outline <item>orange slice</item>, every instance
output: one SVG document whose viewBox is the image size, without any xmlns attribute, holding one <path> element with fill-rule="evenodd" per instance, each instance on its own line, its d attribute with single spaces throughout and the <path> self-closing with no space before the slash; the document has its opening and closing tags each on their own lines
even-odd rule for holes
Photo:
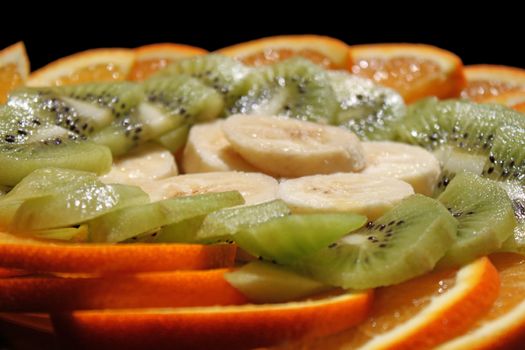
<svg viewBox="0 0 525 350">
<path fill-rule="evenodd" d="M 4 233 L 0 233 L 0 266 L 31 271 L 49 272 L 105 274 L 182 270 L 199 270 L 232 266 L 234 261 L 236 249 L 234 245 L 224 244 L 220 245 L 164 244 L 83 244 L 49 243 L 27 238 L 21 238 Z"/>
<path fill-rule="evenodd" d="M 132 50 L 116 48 L 109 48 L 107 49 L 93 49 L 77 53 L 57 60 L 32 73 L 26 83 L 30 86 L 57 86 L 79 83 L 94 82 L 115 81 L 126 80 L 134 60 L 134 54 Z"/>
<path fill-rule="evenodd" d="M 513 108 L 518 105 L 525 103 L 525 90 L 521 91 L 521 90 L 514 91 L 504 92 L 498 95 L 492 96 L 494 95 L 482 97 L 478 98 L 478 102 L 485 103 L 494 103 L 501 104 Z"/>
<path fill-rule="evenodd" d="M 524 103 L 520 103 L 513 106 L 512 108 L 520 112 L 525 113 L 525 101 Z"/>
<path fill-rule="evenodd" d="M 449 270 L 436 272 L 393 286 L 377 289 L 373 306 L 369 317 L 357 327 L 346 332 L 308 344 L 303 349 L 392 349 L 429 349 L 460 334 L 470 327 L 476 320 L 487 312 L 498 295 L 499 287 L 498 273 L 488 258 L 482 258 L 454 272 Z"/>
<path fill-rule="evenodd" d="M 30 71 L 29 60 L 23 42 L 19 42 L 0 51 L 0 103 L 5 103 L 9 92 L 13 89 L 25 83 Z"/>
<path fill-rule="evenodd" d="M 525 70 L 519 68 L 496 65 L 472 65 L 464 67 L 464 71 L 467 82 L 466 86 L 461 93 L 461 97 L 479 101 L 485 98 L 499 95 L 503 93 L 515 91 L 525 91 Z"/>
<path fill-rule="evenodd" d="M 143 46 L 135 49 L 135 60 L 128 77 L 129 80 L 141 81 L 149 77 L 154 73 L 171 63 L 179 59 L 199 55 L 208 54 L 207 50 L 201 48 L 180 44 L 162 43 Z"/>
<path fill-rule="evenodd" d="M 363 320 L 369 310 L 372 300 L 372 292 L 350 294 L 334 295 L 325 298 L 279 304 L 248 305 L 236 306 L 168 309 L 115 310 L 95 311 L 80 311 L 52 316 L 54 327 L 59 337 L 66 344 L 66 348 L 105 349 L 173 349 L 174 347 L 182 349 L 246 349 L 271 345 L 290 339 L 326 335 L 354 326 Z"/>
<path fill-rule="evenodd" d="M 17 269 L 4 268 L 0 267 L 0 278 L 1 278 L 24 275 L 28 274 L 28 272 L 23 270 Z"/>
<path fill-rule="evenodd" d="M 5 312 L 49 312 L 82 309 L 98 309 L 184 307 L 245 304 L 247 300 L 240 292 L 229 284 L 224 278 L 227 269 L 195 271 L 158 272 L 129 275 L 119 275 L 103 277 L 74 277 L 40 276 L 16 277 L 0 279 L 0 311 Z"/>
<path fill-rule="evenodd" d="M 525 342 L 525 257 L 521 255 L 509 253 L 494 254 L 490 257 L 499 272 L 501 280 L 501 291 L 498 298 L 490 310 L 483 318 L 479 319 L 471 329 L 462 336 L 455 339 L 439 347 L 440 350 L 469 349 L 522 349 Z"/>
<path fill-rule="evenodd" d="M 406 102 L 410 103 L 427 96 L 436 96 L 440 98 L 457 97 L 464 85 L 464 77 L 462 71 L 463 64 L 460 58 L 451 52 L 433 46 L 417 44 L 372 44 L 370 45 L 359 45 L 350 47 L 350 57 L 348 69 L 354 74 L 371 79 L 378 83 L 396 90 L 403 96 Z"/>
<path fill-rule="evenodd" d="M 307 58 L 316 63 L 328 68 L 337 69 L 341 69 L 345 68 L 348 58 L 348 46 L 343 42 L 337 39 L 325 36 L 309 35 L 291 35 L 289 36 L 279 36 L 269 37 L 238 44 L 218 50 L 217 53 L 236 58 L 246 64 L 253 66 L 259 66 L 271 64 L 295 56 L 301 56 Z"/>
</svg>

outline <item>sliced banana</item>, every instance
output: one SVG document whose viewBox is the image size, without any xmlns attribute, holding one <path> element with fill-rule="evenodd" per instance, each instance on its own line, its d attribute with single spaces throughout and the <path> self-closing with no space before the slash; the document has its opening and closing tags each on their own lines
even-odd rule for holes
<svg viewBox="0 0 525 350">
<path fill-rule="evenodd" d="M 149 143 L 140 146 L 125 156 L 115 160 L 110 172 L 102 176 L 101 179 L 104 183 L 117 183 L 140 186 L 146 182 L 176 175 L 178 174 L 177 166 L 174 158 L 170 151 L 161 146 L 154 143 Z"/>
<path fill-rule="evenodd" d="M 286 177 L 296 177 L 315 174 L 326 174 L 340 172 L 358 171 L 364 168 L 365 162 L 362 148 L 356 135 L 346 129 L 283 117 L 234 115 L 226 120 L 223 125 L 223 130 L 226 138 L 231 144 L 234 150 L 255 167 L 270 175 Z"/>
<path fill-rule="evenodd" d="M 266 202 L 277 198 L 278 184 L 277 180 L 269 176 L 259 173 L 229 172 L 209 172 L 211 173 L 188 174 L 171 177 L 150 183 L 143 188 L 150 196 L 151 200 L 155 201 L 175 197 L 214 192 L 220 192 L 236 190 L 240 192 L 248 205 Z"/>
<path fill-rule="evenodd" d="M 426 195 L 431 195 L 438 180 L 440 175 L 440 164 L 437 158 L 431 153 L 420 147 L 394 142 L 362 142 L 367 164 L 366 168 L 361 172 L 364 174 L 391 177 L 402 180 L 411 184 L 416 193 L 420 193 Z"/>
<path fill-rule="evenodd" d="M 279 186 L 278 196 L 289 205 L 292 211 L 299 213 L 318 212 L 352 212 L 365 215 L 371 220 L 376 219 L 404 198 L 414 193 L 411 185 L 403 181 L 392 178 L 352 173 L 337 173 L 339 174 L 309 176 L 282 181 Z"/>
<path fill-rule="evenodd" d="M 222 128 L 222 120 L 214 121 L 216 122 L 194 125 L 190 131 L 187 143 L 183 153 L 182 166 L 185 173 L 195 173 L 221 171 L 231 171 L 235 170 L 252 172 L 257 170 L 248 163 L 238 154 L 234 151 L 229 142 L 225 137 Z"/>
</svg>

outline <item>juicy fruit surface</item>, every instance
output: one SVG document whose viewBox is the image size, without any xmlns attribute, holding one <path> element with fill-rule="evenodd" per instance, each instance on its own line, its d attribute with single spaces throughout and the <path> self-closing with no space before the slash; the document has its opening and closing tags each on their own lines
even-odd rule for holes
<svg viewBox="0 0 525 350">
<path fill-rule="evenodd" d="M 363 289 L 395 284 L 431 271 L 440 258 L 444 255 L 453 243 L 455 239 L 457 225 L 453 217 L 442 204 L 432 199 L 419 195 L 414 195 L 404 200 L 377 220 L 368 224 L 360 230 L 350 234 L 332 245 L 295 263 L 297 269 L 326 283 L 347 288 Z"/>
<path fill-rule="evenodd" d="M 369 80 L 358 77 L 345 72 L 338 71 L 328 73 L 331 86 L 339 103 L 340 110 L 337 115 L 337 124 L 345 126 L 354 132 L 363 139 L 387 139 L 393 137 L 393 130 L 392 125 L 396 123 L 405 113 L 405 107 L 402 97 L 392 90 L 380 87 L 374 84 Z"/>
<path fill-rule="evenodd" d="M 447 208 L 458 221 L 457 239 L 439 264 L 460 266 L 479 257 L 489 254 L 499 249 L 504 241 L 511 237 L 516 226 L 516 221 L 512 204 L 503 188 L 493 181 L 481 178 L 476 175 L 468 173 L 461 173 L 454 178 L 442 194 L 438 198 Z"/>
<path fill-rule="evenodd" d="M 242 292 L 251 302 L 264 303 L 272 303 L 285 302 L 295 300 L 327 291 L 332 288 L 317 281 L 297 274 L 291 271 L 273 264 L 258 261 L 254 261 L 247 264 L 236 270 L 225 275 L 225 279 L 236 288 Z"/>
<path fill-rule="evenodd" d="M 244 79 L 243 84 L 239 88 L 243 94 L 229 110 L 229 114 L 258 114 L 277 115 L 293 117 L 300 119 L 328 123 L 334 122 L 338 106 L 337 101 L 326 72 L 310 62 L 300 58 L 293 58 L 269 67 L 261 68 L 253 71 Z"/>
<path fill-rule="evenodd" d="M 269 261 L 274 261 L 285 264 L 316 252 L 344 235 L 361 227 L 366 221 L 366 217 L 355 214 L 344 214 L 298 214 L 275 218 L 263 223 L 242 229 L 235 234 L 233 238 L 239 246 L 253 255 Z"/>
</svg>

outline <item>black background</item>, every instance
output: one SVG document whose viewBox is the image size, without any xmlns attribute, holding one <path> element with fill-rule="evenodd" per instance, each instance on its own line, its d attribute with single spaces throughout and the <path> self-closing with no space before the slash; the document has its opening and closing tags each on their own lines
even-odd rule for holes
<svg viewBox="0 0 525 350">
<path fill-rule="evenodd" d="M 468 5 L 461 11 L 458 3 L 419 3 L 415 5 L 400 3 L 351 2 L 347 0 L 338 4 L 326 1 L 324 8 L 319 1 L 298 4 L 288 3 L 243 3 L 228 5 L 216 2 L 208 4 L 204 2 L 180 3 L 134 2 L 137 8 L 126 14 L 122 7 L 133 7 L 131 3 L 119 6 L 91 3 L 86 7 L 72 2 L 67 5 L 42 6 L 38 8 L 28 3 L 19 4 L 32 9 L 21 14 L 19 6 L 15 8 L 17 15 L 9 15 L 8 11 L 3 12 L 3 19 L 0 25 L 0 48 L 21 40 L 26 43 L 33 69 L 65 55 L 94 47 L 135 47 L 146 44 L 161 42 L 172 42 L 193 45 L 213 50 L 236 43 L 271 35 L 312 33 L 333 36 L 351 44 L 386 42 L 418 42 L 436 45 L 454 52 L 460 56 L 466 64 L 487 63 L 510 65 L 525 68 L 525 21 L 519 17 L 520 10 L 504 4 L 504 2 Z"/>
</svg>

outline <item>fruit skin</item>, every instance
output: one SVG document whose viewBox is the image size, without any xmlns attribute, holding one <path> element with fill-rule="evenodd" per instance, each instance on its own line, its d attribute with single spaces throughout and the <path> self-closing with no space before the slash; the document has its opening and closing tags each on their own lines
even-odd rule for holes
<svg viewBox="0 0 525 350">
<path fill-rule="evenodd" d="M 2 267 L 44 272 L 84 273 L 95 274 L 111 274 L 183 270 L 200 270 L 232 266 L 234 262 L 236 251 L 236 246 L 224 244 L 207 246 L 193 244 L 123 244 L 119 245 L 107 244 L 75 244 L 53 243 L 39 240 L 23 238 L 0 232 L 0 266 Z"/>
<path fill-rule="evenodd" d="M 220 49 L 216 53 L 236 58 L 241 61 L 248 56 L 255 54 L 271 49 L 283 49 L 302 50 L 306 49 L 317 52 L 327 57 L 332 62 L 315 62 L 331 68 L 340 69 L 345 67 L 348 59 L 348 46 L 343 42 L 337 39 L 325 36 L 313 35 L 282 35 L 263 38 L 246 42 Z M 301 55 L 299 50 L 299 57 Z"/>
<path fill-rule="evenodd" d="M 4 278 L 0 278 L 0 311 L 5 312 L 55 312 L 71 310 L 139 308 L 188 307 L 231 305 L 238 305 L 246 303 L 246 297 L 225 280 L 224 275 L 232 270 L 226 269 L 213 269 L 215 270 L 193 271 L 153 272 L 129 275 L 123 274 L 108 276 L 31 276 Z"/>
<path fill-rule="evenodd" d="M 55 329 L 65 348 L 86 349 L 143 349 L 147 348 L 162 349 L 173 349 L 175 344 L 177 349 L 245 349 L 275 345 L 290 340 L 300 338 L 310 338 L 332 334 L 356 325 L 366 316 L 372 301 L 372 291 L 351 295 L 341 295 L 326 299 L 319 299 L 294 303 L 253 305 L 211 308 L 130 310 L 118 312 L 112 310 L 85 312 L 79 311 L 68 314 L 54 314 L 52 318 Z"/>
<path fill-rule="evenodd" d="M 142 46 L 133 50 L 135 58 L 134 63 L 128 75 L 127 79 L 130 80 L 140 81 L 145 79 L 175 60 L 196 55 L 203 55 L 208 53 L 208 51 L 204 49 L 188 45 L 169 43 L 159 43 Z"/>
<path fill-rule="evenodd" d="M 30 71 L 30 65 L 25 46 L 23 42 L 18 42 L 0 51 L 0 103 L 4 103 L 6 102 L 9 91 L 23 84 L 26 80 Z M 6 74 L 10 78 L 6 80 Z M 12 71 L 13 67 L 14 66 L 14 72 Z"/>
<path fill-rule="evenodd" d="M 61 79 L 73 73 L 78 69 L 82 69 L 94 65 L 102 64 L 107 65 L 112 64 L 123 71 L 114 71 L 110 80 L 124 80 L 128 74 L 134 59 L 134 55 L 131 49 L 111 48 L 107 49 L 101 48 L 99 49 L 94 49 L 76 53 L 72 55 L 64 57 L 52 62 L 45 66 L 31 73 L 27 82 L 27 86 L 53 86 L 64 85 Z M 97 77 L 90 77 L 88 81 L 92 81 Z M 86 81 L 80 81 L 76 83 L 85 82 Z"/>
</svg>

